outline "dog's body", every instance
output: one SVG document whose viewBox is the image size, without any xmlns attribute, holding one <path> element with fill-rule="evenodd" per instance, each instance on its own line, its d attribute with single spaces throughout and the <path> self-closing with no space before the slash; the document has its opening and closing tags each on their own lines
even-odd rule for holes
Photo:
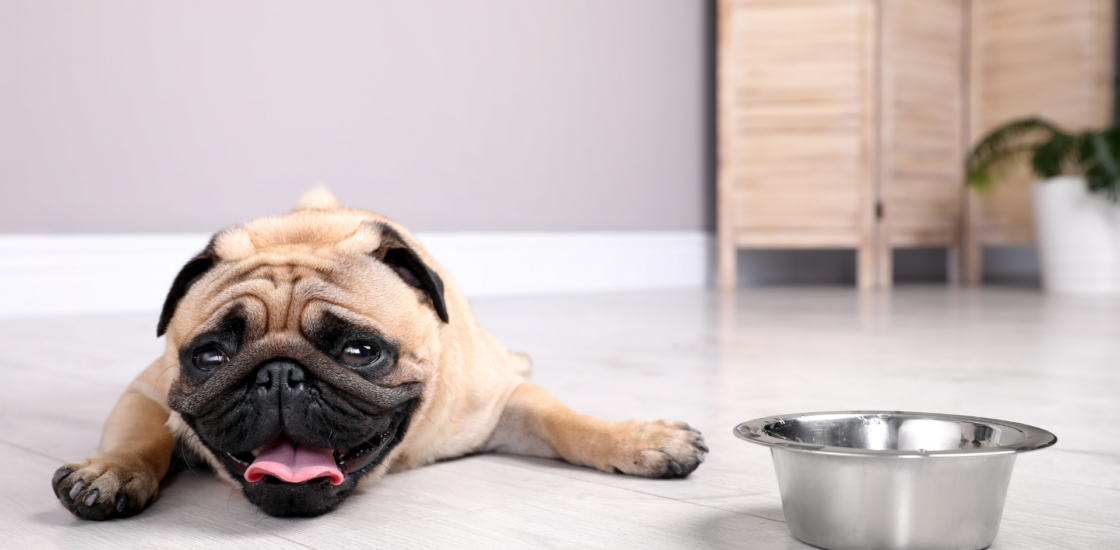
<svg viewBox="0 0 1120 550">
<path fill-rule="evenodd" d="M 492 451 L 556 458 L 605 471 L 652 477 L 685 477 L 700 464 L 707 450 L 699 433 L 680 422 L 648 421 L 609 422 L 574 413 L 549 393 L 527 381 L 529 359 L 508 350 L 476 322 L 456 283 L 405 229 L 374 213 L 339 208 L 333 198 L 321 193 L 302 200 L 294 212 L 221 232 L 176 278 L 161 315 L 159 334 L 166 332 L 166 352 L 139 375 L 122 396 L 107 420 L 97 455 L 60 468 L 52 483 L 64 506 L 85 519 L 105 519 L 137 514 L 152 500 L 175 455 L 204 462 L 242 489 L 252 502 L 271 515 L 317 515 L 335 507 L 362 481 L 375 480 L 388 473 L 472 453 Z"/>
</svg>

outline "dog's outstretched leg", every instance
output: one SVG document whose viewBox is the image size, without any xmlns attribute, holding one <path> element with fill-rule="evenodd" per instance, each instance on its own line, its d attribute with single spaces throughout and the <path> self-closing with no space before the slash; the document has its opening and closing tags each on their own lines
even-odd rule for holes
<svg viewBox="0 0 1120 550">
<path fill-rule="evenodd" d="M 485 450 L 550 458 L 561 458 L 571 463 L 595 468 L 607 472 L 616 472 L 647 477 L 666 478 L 687 476 L 701 464 L 708 449 L 700 433 L 684 423 L 661 420 L 632 420 L 621 422 L 606 421 L 574 412 L 549 392 L 529 382 L 522 382 L 512 393 L 504 409 L 497 426 Z"/>
<path fill-rule="evenodd" d="M 134 515 L 140 512 L 156 494 L 160 481 L 168 471 L 175 444 L 174 435 L 164 426 L 170 414 L 166 407 L 154 400 L 159 398 L 155 388 L 155 382 L 163 371 L 157 363 L 145 370 L 126 390 L 114 407 L 104 427 L 97 455 L 60 467 L 53 476 L 52 483 L 56 495 L 69 510 L 84 519 L 101 520 Z"/>
</svg>

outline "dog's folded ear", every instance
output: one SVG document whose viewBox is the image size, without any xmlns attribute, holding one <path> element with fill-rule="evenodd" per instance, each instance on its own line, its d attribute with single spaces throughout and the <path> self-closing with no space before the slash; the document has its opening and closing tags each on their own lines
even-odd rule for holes
<svg viewBox="0 0 1120 550">
<path fill-rule="evenodd" d="M 157 338 L 165 334 L 179 302 L 186 294 L 191 286 L 212 267 L 217 259 L 216 255 L 213 251 L 213 238 L 205 249 L 189 261 L 180 271 L 174 280 L 168 294 L 165 299 L 157 328 Z"/>
<path fill-rule="evenodd" d="M 433 307 L 439 318 L 445 323 L 449 323 L 449 317 L 444 297 L 444 287 L 442 279 L 420 259 L 413 249 L 409 246 L 398 232 L 386 224 L 380 223 L 373 223 L 381 233 L 381 243 L 377 250 L 373 251 L 372 255 L 389 266 L 408 284 L 424 292 L 430 299 Z"/>
</svg>

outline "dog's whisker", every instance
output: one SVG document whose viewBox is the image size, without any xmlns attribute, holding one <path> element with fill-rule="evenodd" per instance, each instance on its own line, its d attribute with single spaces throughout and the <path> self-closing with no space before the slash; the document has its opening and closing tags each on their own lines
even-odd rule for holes
<svg viewBox="0 0 1120 550">
<path fill-rule="evenodd" d="M 442 434 L 444 433 L 440 426 L 429 418 L 423 411 L 418 411 L 418 413 L 438 431 Z"/>
</svg>

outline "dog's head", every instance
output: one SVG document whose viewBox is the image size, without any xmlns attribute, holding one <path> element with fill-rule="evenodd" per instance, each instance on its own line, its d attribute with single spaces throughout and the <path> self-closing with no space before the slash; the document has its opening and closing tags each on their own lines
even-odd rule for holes
<svg viewBox="0 0 1120 550">
<path fill-rule="evenodd" d="M 369 212 L 341 209 L 310 209 L 256 221 L 221 233 L 177 275 L 163 309 L 157 332 L 168 335 L 168 361 L 178 365 L 178 377 L 168 391 L 168 402 L 213 461 L 239 483 L 248 499 L 270 515 L 311 516 L 328 511 L 348 496 L 362 476 L 376 470 L 383 474 L 391 452 L 402 441 L 435 376 L 441 350 L 441 334 L 450 323 L 444 285 L 432 262 L 406 230 Z"/>
</svg>

